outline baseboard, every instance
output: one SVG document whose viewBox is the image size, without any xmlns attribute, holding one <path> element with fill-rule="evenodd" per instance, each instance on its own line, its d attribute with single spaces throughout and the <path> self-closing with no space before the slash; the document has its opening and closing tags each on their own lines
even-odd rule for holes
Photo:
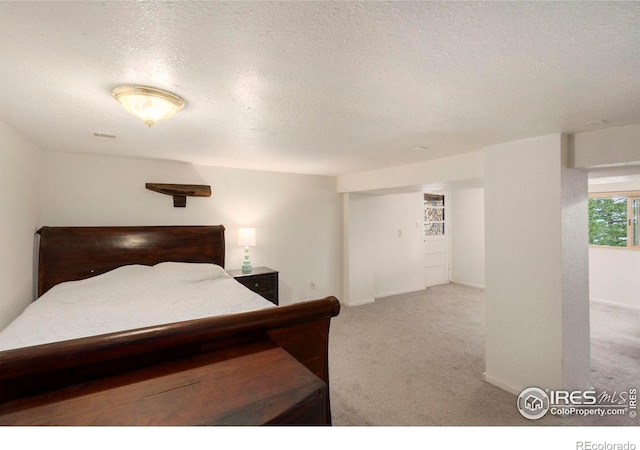
<svg viewBox="0 0 640 450">
<path fill-rule="evenodd" d="M 452 281 L 448 280 L 449 281 L 444 281 L 439 283 L 429 284 L 431 285 L 426 285 L 426 288 L 431 287 L 443 285 L 452 283 Z"/>
<path fill-rule="evenodd" d="M 485 372 L 484 372 L 482 377 L 484 381 L 517 396 L 521 393 L 523 389 L 519 389 L 512 386 L 506 383 L 492 377 Z"/>
<path fill-rule="evenodd" d="M 594 303 L 603 304 L 608 306 L 612 306 L 631 310 L 636 311 L 640 311 L 640 307 L 612 302 L 610 301 L 603 300 L 591 298 L 590 302 Z"/>
<path fill-rule="evenodd" d="M 375 299 L 371 298 L 372 299 L 367 299 L 356 302 L 345 302 L 341 304 L 348 307 L 362 306 L 360 305 L 363 305 L 373 303 L 375 302 Z"/>
<path fill-rule="evenodd" d="M 451 280 L 451 284 L 452 283 L 460 285 L 467 286 L 480 289 L 485 289 L 485 286 L 483 285 L 478 285 L 476 284 L 459 281 Z"/>
<path fill-rule="evenodd" d="M 417 288 L 405 290 L 391 292 L 387 293 L 377 294 L 373 297 L 376 298 L 382 298 L 397 295 L 406 294 L 414 292 L 416 292 L 424 290 L 424 287 L 417 287 Z"/>
</svg>

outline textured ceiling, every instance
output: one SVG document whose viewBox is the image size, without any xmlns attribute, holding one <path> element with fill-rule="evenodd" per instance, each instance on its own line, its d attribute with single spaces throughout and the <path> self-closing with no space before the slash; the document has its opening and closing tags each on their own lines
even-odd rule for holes
<svg viewBox="0 0 640 450">
<path fill-rule="evenodd" d="M 191 2 L 1 2 L 0 7 L 0 118 L 44 150 L 94 153 L 186 161 L 200 164 L 331 175 L 357 172 L 478 150 L 487 145 L 558 132 L 570 133 L 640 122 L 640 2 Z M 183 97 L 188 105 L 173 118 L 149 127 L 123 110 L 109 94 L 112 86 L 130 83 L 165 88 Z M 116 134 L 118 139 L 94 138 L 93 131 Z M 607 124 L 588 125 L 603 118 Z"/>
</svg>

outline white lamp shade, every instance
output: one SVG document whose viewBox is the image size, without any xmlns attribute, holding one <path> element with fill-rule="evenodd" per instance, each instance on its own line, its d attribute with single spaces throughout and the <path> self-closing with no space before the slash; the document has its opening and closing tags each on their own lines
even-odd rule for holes
<svg viewBox="0 0 640 450">
<path fill-rule="evenodd" d="M 240 228 L 238 236 L 238 245 L 245 246 L 256 246 L 256 228 Z"/>
</svg>

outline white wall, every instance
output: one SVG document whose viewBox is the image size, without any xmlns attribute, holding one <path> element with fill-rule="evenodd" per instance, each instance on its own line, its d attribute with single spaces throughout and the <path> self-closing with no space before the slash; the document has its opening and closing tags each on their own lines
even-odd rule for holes
<svg viewBox="0 0 640 450">
<path fill-rule="evenodd" d="M 530 386 L 553 389 L 564 388 L 588 388 L 590 375 L 587 226 L 587 179 L 585 173 L 566 168 L 567 150 L 566 140 L 558 134 L 493 146 L 485 149 L 486 323 L 486 380 L 514 393 Z"/>
<path fill-rule="evenodd" d="M 346 305 L 353 306 L 373 302 L 375 295 L 375 272 L 376 268 L 375 259 L 376 252 L 374 196 L 365 194 L 344 194 L 344 233 L 345 237 L 344 260 L 344 284 L 343 299 Z"/>
<path fill-rule="evenodd" d="M 376 239 L 375 252 L 375 297 L 381 297 L 424 289 L 423 226 L 423 196 L 421 192 L 414 193 L 374 196 L 375 232 Z"/>
<path fill-rule="evenodd" d="M 485 248 L 484 235 L 485 231 L 484 218 L 484 187 L 466 188 L 454 189 L 451 194 L 451 215 L 450 219 L 451 241 L 451 281 L 457 283 L 484 288 L 485 284 Z"/>
<path fill-rule="evenodd" d="M 484 174 L 484 160 L 482 152 L 473 152 L 460 155 L 417 163 L 371 171 L 339 176 L 337 184 L 338 192 L 361 192 L 410 186 L 418 186 L 431 183 L 452 182 L 482 178 Z"/>
<path fill-rule="evenodd" d="M 40 185 L 41 167 L 40 163 L 41 151 L 0 120 L 0 193 L 0 267 L 0 330 L 10 322 L 35 298 L 35 281 L 34 254 L 35 233 L 40 225 Z"/>
<path fill-rule="evenodd" d="M 424 289 L 422 233 L 422 194 L 418 192 L 403 194 L 379 195 L 350 193 L 345 195 L 345 251 L 345 303 L 351 306 L 372 302 L 375 298 Z"/>
<path fill-rule="evenodd" d="M 640 164 L 640 124 L 634 124 L 621 127 L 616 127 L 575 134 L 574 139 L 574 167 L 579 168 L 607 167 L 631 163 Z"/>
<path fill-rule="evenodd" d="M 628 307 L 640 309 L 640 251 L 592 246 L 589 249 L 590 297 L 592 301 L 598 301 Z"/>
<path fill-rule="evenodd" d="M 184 163 L 64 153 L 43 152 L 45 169 L 43 176 L 42 223 L 51 226 L 164 225 L 207 225 L 222 224 L 226 227 L 227 269 L 240 268 L 244 249 L 236 244 L 238 228 L 242 226 L 257 227 L 257 245 L 251 249 L 252 266 L 268 266 L 280 272 L 280 302 L 286 304 L 331 295 L 340 296 L 341 227 L 342 215 L 340 195 L 336 193 L 336 178 L 189 165 Z M 187 208 L 174 208 L 171 197 L 145 189 L 145 182 L 200 184 L 211 185 L 213 195 L 209 198 L 187 197 Z"/>
</svg>

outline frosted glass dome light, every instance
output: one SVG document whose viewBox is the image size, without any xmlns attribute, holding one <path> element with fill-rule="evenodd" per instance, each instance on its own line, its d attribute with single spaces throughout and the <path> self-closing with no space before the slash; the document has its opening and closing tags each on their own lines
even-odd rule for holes
<svg viewBox="0 0 640 450">
<path fill-rule="evenodd" d="M 128 112 L 139 117 L 150 127 L 157 121 L 170 118 L 184 107 L 185 103 L 183 99 L 171 93 L 155 88 L 140 86 L 119 86 L 111 90 L 113 96 Z"/>
</svg>

